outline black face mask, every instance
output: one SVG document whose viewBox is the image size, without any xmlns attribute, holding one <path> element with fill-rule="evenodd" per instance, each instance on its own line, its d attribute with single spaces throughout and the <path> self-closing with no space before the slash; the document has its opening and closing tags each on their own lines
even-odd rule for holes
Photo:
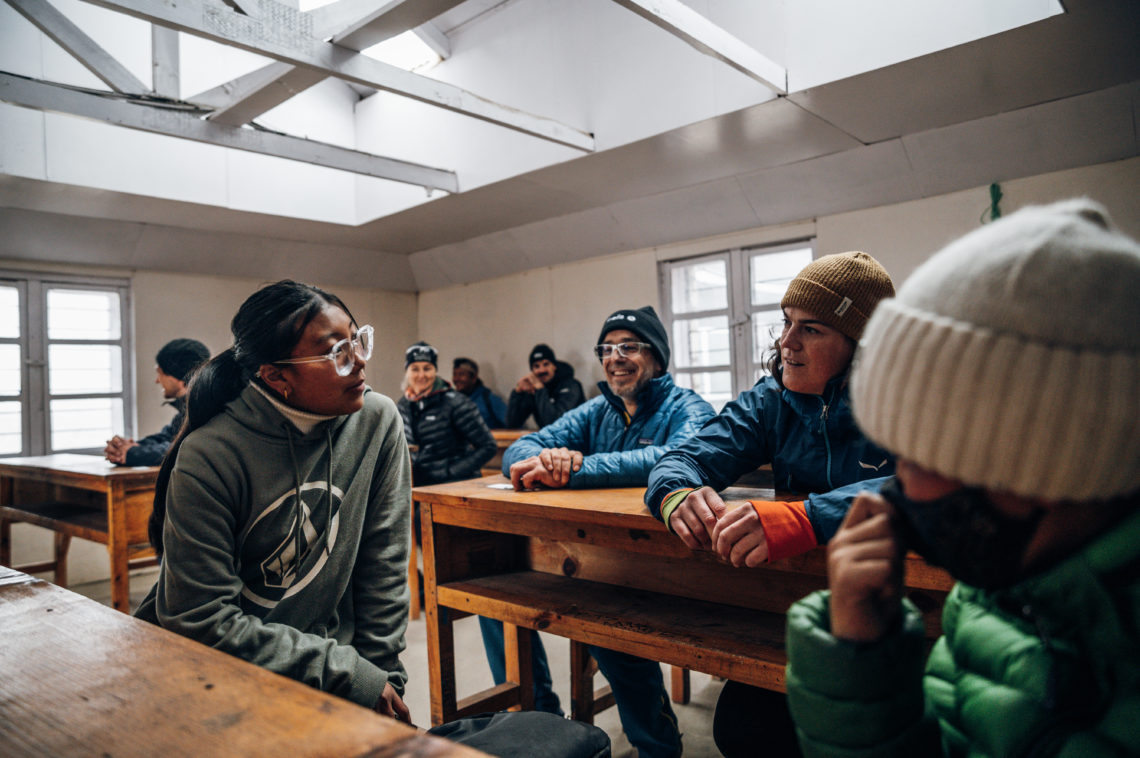
<svg viewBox="0 0 1140 758">
<path fill-rule="evenodd" d="M 893 477 L 882 486 L 881 495 L 894 506 L 900 517 L 898 522 L 904 545 L 918 553 L 931 564 L 943 567 L 956 579 L 966 584 L 989 590 L 1001 589 L 1014 585 L 1021 577 L 1021 565 L 1028 544 L 1036 530 L 1043 512 L 1039 508 L 1026 520 L 1013 519 L 999 512 L 979 488 L 962 488 L 937 499 L 921 501 L 907 499 L 897 478 Z"/>
</svg>

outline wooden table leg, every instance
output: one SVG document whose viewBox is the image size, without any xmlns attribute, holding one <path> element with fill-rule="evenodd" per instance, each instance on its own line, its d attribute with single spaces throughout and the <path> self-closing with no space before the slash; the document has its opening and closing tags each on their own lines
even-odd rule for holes
<svg viewBox="0 0 1140 758">
<path fill-rule="evenodd" d="M 0 565 L 12 567 L 11 548 L 11 522 L 3 519 L 0 523 Z M 13 505 L 13 481 L 11 477 L 0 477 L 0 505 Z"/>
<path fill-rule="evenodd" d="M 107 548 L 109 553 L 111 576 L 111 595 L 112 607 L 121 612 L 130 613 L 129 543 L 127 529 L 127 515 L 125 511 L 125 486 L 120 482 L 112 482 L 107 490 L 108 536 Z"/>
<path fill-rule="evenodd" d="M 431 723 L 435 727 L 454 719 L 457 709 L 455 670 L 454 635 L 450 614 L 438 607 L 436 596 L 435 550 L 446 550 L 446 538 L 441 534 L 437 535 L 432 522 L 432 504 L 422 503 L 421 510 L 422 547 L 424 570 L 425 621 L 427 636 L 427 646 L 431 711 Z M 435 543 L 438 537 L 440 544 Z"/>
<path fill-rule="evenodd" d="M 418 567 L 417 548 L 417 541 L 421 537 L 414 532 L 415 519 L 414 513 L 419 504 L 412 502 L 412 532 L 409 553 L 408 580 L 410 593 L 409 612 L 410 620 L 418 620 L 421 612 L 420 600 L 421 590 Z"/>
<path fill-rule="evenodd" d="M 505 678 L 507 682 L 518 683 L 520 705 L 510 707 L 509 710 L 534 710 L 534 692 L 532 654 L 532 636 L 529 629 L 520 630 L 517 626 L 504 622 L 503 627 L 505 667 Z"/>
<path fill-rule="evenodd" d="M 678 666 L 671 666 L 671 698 L 674 703 L 685 705 L 689 703 L 691 695 L 689 670 Z"/>
</svg>

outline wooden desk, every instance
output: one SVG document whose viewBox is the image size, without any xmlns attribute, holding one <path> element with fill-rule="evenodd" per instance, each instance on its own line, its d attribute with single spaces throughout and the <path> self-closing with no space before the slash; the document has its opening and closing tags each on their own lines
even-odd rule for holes
<svg viewBox="0 0 1140 758">
<path fill-rule="evenodd" d="M 74 593 L 10 569 L 0 568 L 0 672 L 0 754 L 9 758 L 51 756 L 249 756 L 253 755 L 475 758 L 485 754 L 417 732 L 414 728 L 113 610 Z"/>
<path fill-rule="evenodd" d="M 518 636 L 514 627 L 525 627 L 766 688 L 784 690 L 784 615 L 790 603 L 826 585 L 826 551 L 822 549 L 754 569 L 735 569 L 706 552 L 689 550 L 647 511 L 642 502 L 643 489 L 516 491 L 488 486 L 507 483 L 502 476 L 413 489 L 413 498 L 421 509 L 432 719 L 434 724 L 487 709 L 530 704 L 528 636 Z M 451 623 L 466 612 L 503 620 L 507 647 L 507 683 L 457 701 Z M 941 603 L 953 583 L 949 576 L 911 555 L 907 568 L 908 593 L 926 613 L 929 634 L 938 635 Z M 774 497 L 772 490 L 726 490 L 725 498 Z M 572 684 L 581 675 L 572 659 Z"/>
<path fill-rule="evenodd" d="M 530 429 L 490 429 L 491 433 L 496 442 L 497 448 L 495 456 L 483 466 L 482 471 L 485 476 L 501 473 L 503 455 L 506 449 L 516 440 L 535 431 Z"/>
<path fill-rule="evenodd" d="M 147 524 L 152 508 L 158 467 L 118 467 L 97 456 L 61 454 L 47 456 L 0 459 L 0 564 L 11 565 L 10 523 L 15 521 L 31 523 L 57 531 L 56 562 L 17 567 L 32 572 L 55 569 L 57 583 L 66 584 L 66 553 L 69 540 L 74 536 L 105 544 L 109 552 L 112 605 L 117 610 L 129 613 L 129 569 L 132 560 L 153 559 L 154 553 L 147 540 Z"/>
</svg>

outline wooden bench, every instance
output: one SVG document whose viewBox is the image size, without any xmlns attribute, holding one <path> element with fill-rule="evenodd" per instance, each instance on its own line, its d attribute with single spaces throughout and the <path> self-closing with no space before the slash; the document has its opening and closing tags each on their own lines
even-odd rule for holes
<svg viewBox="0 0 1140 758">
<path fill-rule="evenodd" d="M 642 489 L 522 492 L 488 486 L 505 482 L 501 476 L 415 489 L 413 496 L 420 506 L 424 535 L 425 589 L 433 724 L 492 708 L 532 705 L 533 693 L 529 680 L 529 657 L 523 659 L 526 635 L 517 635 L 517 627 L 541 630 L 572 640 L 572 715 L 586 721 L 610 701 L 593 690 L 591 666 L 582 646 L 591 644 L 769 689 L 784 690 L 784 615 L 791 602 L 826 585 L 826 557 L 823 549 L 755 569 L 735 569 L 705 552 L 690 551 L 647 512 L 641 501 Z M 507 683 L 458 700 L 455 685 L 452 622 L 467 612 L 503 620 L 507 648 Z M 938 635 L 940 606 L 953 581 L 912 555 L 907 562 L 907 591 L 925 612 L 930 635 Z M 772 499 L 776 493 L 761 490 L 733 495 Z"/>
</svg>

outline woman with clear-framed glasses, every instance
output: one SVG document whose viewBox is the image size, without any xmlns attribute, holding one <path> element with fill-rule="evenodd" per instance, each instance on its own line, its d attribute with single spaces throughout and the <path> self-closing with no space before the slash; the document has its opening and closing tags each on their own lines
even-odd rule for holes
<svg viewBox="0 0 1140 758">
<path fill-rule="evenodd" d="M 151 540 L 162 559 L 159 580 L 135 614 L 142 619 L 405 722 L 410 716 L 401 696 L 408 676 L 399 660 L 408 615 L 407 564 L 411 472 L 396 404 L 365 385 L 365 365 L 373 350 L 373 327 L 358 325 L 340 298 L 309 285 L 284 280 L 257 291 L 244 302 L 231 324 L 235 344 L 203 366 L 190 385 L 187 422 L 173 443 L 159 474 L 150 529 Z"/>
</svg>

